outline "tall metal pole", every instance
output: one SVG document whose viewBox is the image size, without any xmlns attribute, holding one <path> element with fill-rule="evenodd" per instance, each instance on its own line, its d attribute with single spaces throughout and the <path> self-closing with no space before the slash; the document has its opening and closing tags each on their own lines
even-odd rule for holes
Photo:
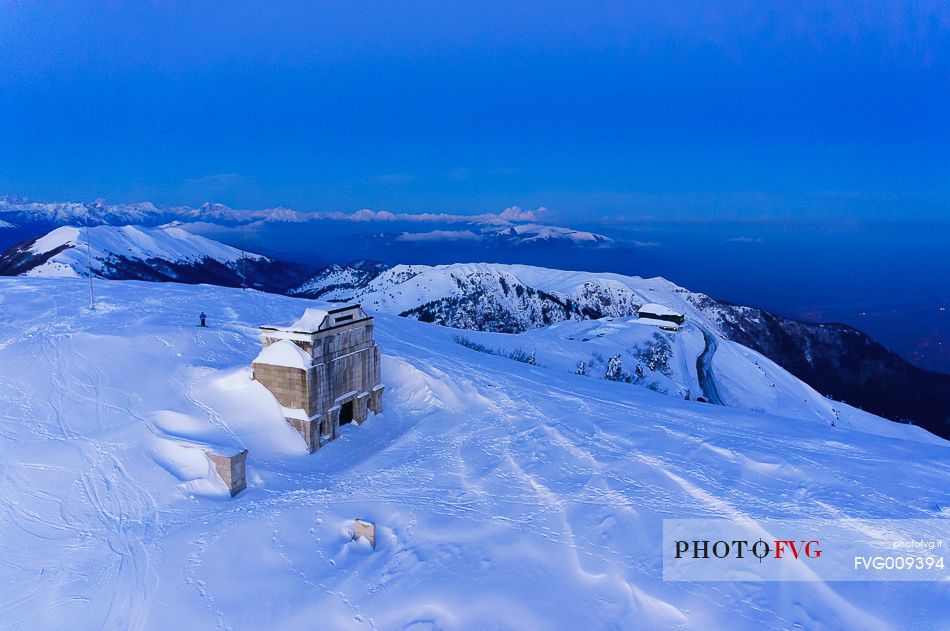
<svg viewBox="0 0 950 631">
<path fill-rule="evenodd" d="M 244 226 L 242 223 L 241 228 L 241 256 L 242 278 L 242 290 L 247 290 L 246 264 L 245 244 L 244 231 Z"/>
<path fill-rule="evenodd" d="M 89 209 L 86 205 L 85 222 L 86 250 L 87 258 L 87 273 L 89 289 L 90 310 L 95 311 L 93 284 L 93 274 L 91 254 L 91 249 L 89 223 Z"/>
</svg>

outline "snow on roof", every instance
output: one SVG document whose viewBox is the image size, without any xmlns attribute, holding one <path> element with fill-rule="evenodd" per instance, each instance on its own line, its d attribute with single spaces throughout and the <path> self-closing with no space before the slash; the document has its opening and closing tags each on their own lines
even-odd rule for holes
<svg viewBox="0 0 950 631">
<path fill-rule="evenodd" d="M 290 340 L 280 340 L 265 347 L 255 359 L 253 363 L 270 365 L 301 369 L 306 369 L 310 368 L 311 362 L 311 357 L 302 349 Z"/>
<path fill-rule="evenodd" d="M 685 315 L 683 313 L 674 310 L 668 307 L 655 303 L 648 303 L 640 307 L 639 312 L 642 313 L 648 313 L 656 315 L 679 316 Z"/>
<path fill-rule="evenodd" d="M 321 330 L 321 326 L 326 322 L 328 328 L 332 320 L 336 321 L 340 319 L 353 320 L 353 314 L 344 314 L 343 312 L 354 309 L 359 310 L 360 304 L 348 304 L 343 306 L 335 307 L 331 311 L 327 309 L 311 307 L 306 309 L 303 315 L 290 325 L 265 325 L 260 328 L 272 331 L 282 332 L 271 336 L 282 337 L 281 333 L 291 335 L 290 339 L 294 339 L 291 334 L 300 334 L 315 333 Z"/>
<path fill-rule="evenodd" d="M 328 311 L 323 309 L 313 308 L 307 308 L 302 316 L 287 328 L 296 331 L 305 331 L 312 332 L 317 331 L 328 315 Z"/>
</svg>

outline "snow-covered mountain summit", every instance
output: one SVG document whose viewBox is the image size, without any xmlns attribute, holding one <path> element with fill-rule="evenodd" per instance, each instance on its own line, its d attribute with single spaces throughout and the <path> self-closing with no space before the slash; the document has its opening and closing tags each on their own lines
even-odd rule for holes
<svg viewBox="0 0 950 631">
<path fill-rule="evenodd" d="M 583 320 L 637 315 L 639 308 L 647 303 L 659 303 L 689 315 L 690 319 L 722 335 L 727 335 L 733 322 L 741 317 L 744 308 L 724 305 L 703 294 L 689 291 L 661 277 L 649 278 L 607 273 L 556 270 L 532 266 L 489 263 L 434 265 L 397 265 L 380 271 L 374 276 L 364 273 L 358 275 L 338 266 L 331 276 L 316 276 L 291 293 L 340 301 L 355 300 L 374 310 L 457 328 L 501 332 L 521 332 L 567 320 Z M 336 280 L 344 276 L 352 281 L 344 285 Z"/>
<path fill-rule="evenodd" d="M 236 267 L 241 260 L 265 261 L 266 257 L 251 253 L 243 253 L 237 249 L 207 238 L 192 234 L 173 224 L 153 229 L 130 225 L 121 227 L 107 226 L 96 226 L 85 229 L 73 226 L 60 227 L 41 237 L 15 247 L 0 260 L 3 271 L 10 273 L 21 273 L 31 276 L 62 276 L 75 277 L 88 275 L 90 263 L 93 275 L 109 277 L 130 267 L 160 261 L 167 265 L 194 266 L 211 263 Z"/>
<path fill-rule="evenodd" d="M 858 413 L 834 427 L 815 416 L 788 416 L 688 401 L 565 368 L 582 348 L 641 335 L 627 321 L 570 321 L 516 335 L 454 330 L 378 313 L 373 334 L 381 348 L 386 410 L 362 425 L 345 425 L 339 439 L 310 455 L 273 396 L 253 378 L 250 363 L 261 349 L 257 325 L 299 318 L 314 301 L 212 286 L 102 281 L 97 291 L 100 309 L 88 311 L 84 284 L 67 278 L 0 278 L 0 556 L 0 603 L 4 626 L 38 628 L 260 628 L 447 629 L 849 629 L 928 628 L 943 617 L 947 590 L 942 582 L 757 582 L 754 564 L 742 582 L 674 582 L 663 579 L 662 550 L 665 519 L 838 519 L 858 532 L 876 531 L 875 518 L 947 519 L 948 444 L 919 429 Z M 202 450 L 208 445 L 247 450 L 247 489 L 232 499 Z M 476 350 L 538 346 L 538 366 Z M 376 548 L 352 538 L 354 517 L 376 523 Z M 681 338 L 685 348 L 698 348 L 702 338 L 694 328 Z M 208 329 L 194 326 L 200 311 L 208 313 Z"/>
<path fill-rule="evenodd" d="M 265 288 L 280 288 L 299 281 L 304 271 L 294 266 L 278 262 L 260 254 L 250 253 L 192 233 L 173 223 L 155 228 L 99 225 L 86 228 L 67 226 L 57 228 L 45 235 L 17 245 L 0 257 L 0 275 L 83 277 L 90 274 L 104 278 L 210 283 L 233 286 L 242 284 L 245 274 L 250 285 Z"/>
<path fill-rule="evenodd" d="M 366 235 L 370 242 L 369 249 L 390 248 L 395 246 L 436 247 L 440 245 L 471 246 L 494 248 L 564 247 L 573 248 L 603 248 L 618 245 L 615 240 L 605 235 L 565 227 L 533 223 L 520 223 L 499 219 L 492 219 L 453 224 L 448 227 L 421 231 L 383 232 Z"/>
<path fill-rule="evenodd" d="M 559 241 L 564 241 L 579 245 L 609 245 L 614 243 L 613 239 L 604 235 L 591 232 L 556 226 L 536 224 L 516 224 L 518 225 L 497 226 L 493 229 L 484 230 L 484 234 L 507 240 L 524 244 Z"/>
</svg>

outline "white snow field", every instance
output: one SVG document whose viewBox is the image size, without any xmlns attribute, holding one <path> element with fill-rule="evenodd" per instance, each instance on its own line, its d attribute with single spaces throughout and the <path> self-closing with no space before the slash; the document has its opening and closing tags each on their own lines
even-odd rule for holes
<svg viewBox="0 0 950 631">
<path fill-rule="evenodd" d="M 386 412 L 342 429 L 342 437 L 310 455 L 267 391 L 250 379 L 250 363 L 260 350 L 256 326 L 296 320 L 313 301 L 210 286 L 96 281 L 97 309 L 90 312 L 83 279 L 0 278 L 0 628 L 20 629 L 946 629 L 950 585 L 943 583 L 709 583 L 663 582 L 660 551 L 664 518 L 950 518 L 949 444 L 917 428 L 869 417 L 833 427 L 820 418 L 779 416 L 682 400 L 632 385 L 572 374 L 570 345 L 544 345 L 544 331 L 508 336 L 462 332 L 484 345 L 538 346 L 539 367 L 454 344 L 459 331 L 379 314 L 375 334 L 383 353 Z M 201 452 L 202 445 L 248 448 L 248 489 L 231 499 Z M 350 539 L 352 520 L 358 517 L 377 523 L 377 548 Z M 608 326 L 595 323 L 569 323 L 546 333 L 551 341 L 575 326 Z M 208 313 L 209 329 L 196 328 L 198 312 Z"/>
</svg>

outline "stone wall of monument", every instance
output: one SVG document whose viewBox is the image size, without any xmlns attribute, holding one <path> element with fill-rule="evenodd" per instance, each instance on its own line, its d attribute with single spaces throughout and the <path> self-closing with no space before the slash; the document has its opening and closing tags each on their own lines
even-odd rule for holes
<svg viewBox="0 0 950 631">
<path fill-rule="evenodd" d="M 295 368 L 255 363 L 253 367 L 253 378 L 261 383 L 271 391 L 283 407 L 307 410 L 312 404 L 309 394 L 307 371 Z"/>
</svg>

